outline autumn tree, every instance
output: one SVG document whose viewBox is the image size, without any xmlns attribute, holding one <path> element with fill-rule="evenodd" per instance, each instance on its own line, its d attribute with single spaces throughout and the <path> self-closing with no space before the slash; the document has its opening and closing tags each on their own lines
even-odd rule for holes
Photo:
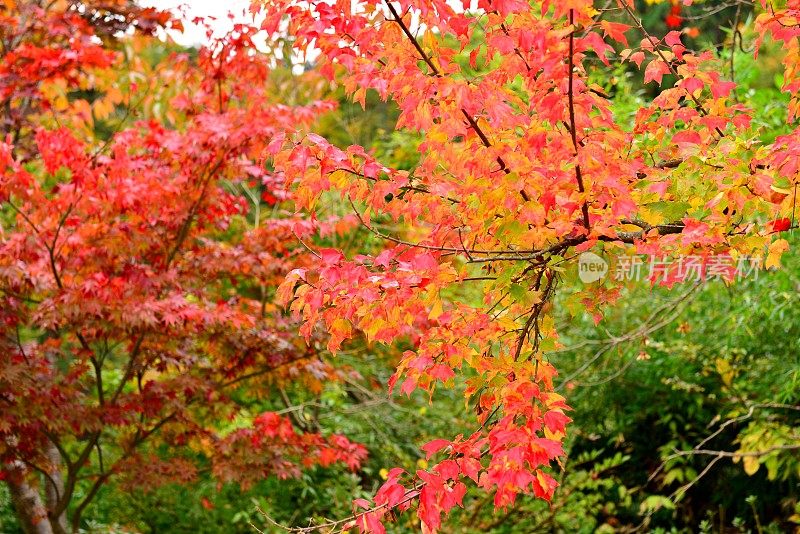
<svg viewBox="0 0 800 534">
<path fill-rule="evenodd" d="M 159 29 L 180 29 L 181 23 L 168 12 L 138 6 L 129 0 L 117 0 L 98 2 L 87 2 L 60 0 L 48 3 L 32 0 L 4 2 L 0 8 L 0 47 L 3 59 L 1 71 L 3 120 L 1 133 L 11 135 L 18 152 L 24 140 L 30 140 L 36 125 L 33 121 L 45 110 L 58 106 L 54 98 L 59 90 L 75 92 L 94 93 L 103 89 L 101 80 L 82 75 L 94 68 L 108 67 L 114 57 L 107 48 L 126 32 L 133 32 L 143 35 L 152 35 Z"/>
<path fill-rule="evenodd" d="M 791 134 L 763 140 L 721 54 L 687 49 L 681 30 L 654 36 L 644 27 L 633 3 L 621 0 L 602 12 L 589 1 L 552 2 L 492 1 L 454 3 L 435 0 L 304 2 L 272 0 L 259 2 L 264 30 L 277 40 L 289 36 L 298 51 L 318 58 L 319 69 L 363 104 L 368 90 L 396 103 L 400 111 L 397 127 L 420 135 L 420 162 L 409 171 L 390 168 L 358 145 L 342 149 L 315 134 L 285 141 L 274 163 L 296 186 L 297 203 L 313 212 L 324 192 L 337 193 L 365 228 L 388 245 L 380 254 L 348 257 L 333 249 L 319 250 L 320 266 L 293 270 L 279 292 L 311 337 L 319 323 L 330 333 L 330 350 L 357 334 L 384 344 L 411 337 L 415 347 L 405 353 L 389 385 L 404 393 L 448 387 L 461 379 L 467 384 L 465 400 L 475 413 L 474 433 L 440 438 L 422 446 L 433 465 L 413 473 L 394 468 L 372 501 L 358 500 L 353 517 L 300 529 L 384 531 L 383 521 L 413 505 L 427 532 L 440 529 L 443 515 L 461 504 L 469 483 L 493 494 L 496 508 L 510 506 L 521 493 L 549 500 L 558 486 L 550 468 L 559 462 L 568 422 L 566 399 L 554 391 L 559 337 L 553 318 L 554 298 L 568 269 L 582 253 L 695 259 L 703 277 L 712 276 L 709 265 L 724 257 L 727 267 L 712 274 L 732 282 L 737 264 L 755 259 L 772 268 L 789 246 L 780 233 L 794 227 L 797 167 L 798 46 L 800 5 L 791 0 L 783 10 L 764 4 L 757 20 L 758 32 L 782 43 L 785 54 L 784 90 L 792 96 L 787 111 Z M 613 101 L 594 80 L 611 61 L 642 70 L 645 85 L 658 87 L 658 96 L 640 108 L 631 122 L 615 113 Z M 602 283 L 580 285 L 566 298 L 573 308 L 601 319 L 604 306 L 620 299 L 625 282 L 609 279 Z M 651 282 L 670 286 L 681 279 L 680 262 L 672 262 Z M 477 299 L 462 297 L 468 284 L 475 288 Z"/>
<path fill-rule="evenodd" d="M 229 35 L 213 40 L 195 56 L 174 53 L 154 65 L 147 48 L 159 45 L 147 24 L 167 25 L 170 16 L 130 8 L 128 3 L 31 2 L 6 3 L 0 21 L 4 48 L 0 69 L 6 136 L 0 148 L 0 463 L 0 477 L 9 487 L 20 524 L 28 533 L 79 531 L 86 508 L 110 480 L 129 488 L 191 481 L 199 471 L 198 456 L 221 482 L 234 481 L 246 486 L 267 476 L 293 477 L 307 466 L 340 463 L 356 469 L 367 451 L 341 435 L 324 435 L 274 412 L 253 413 L 243 408 L 293 382 L 313 390 L 345 373 L 322 359 L 322 336 L 308 344 L 296 334 L 296 327 L 272 302 L 276 286 L 291 269 L 308 267 L 316 260 L 298 241 L 347 229 L 346 219 L 308 219 L 285 211 L 288 189 L 282 174 L 274 172 L 264 163 L 288 133 L 304 129 L 334 105 L 323 101 L 292 107 L 274 101 L 266 83 L 272 59 L 255 51 L 252 26 L 238 25 Z M 98 137 L 99 122 L 113 126 L 110 136 Z M 129 26 L 146 30 L 121 38 L 118 33 Z M 220 432 L 221 422 L 239 421 L 231 431 Z"/>
</svg>

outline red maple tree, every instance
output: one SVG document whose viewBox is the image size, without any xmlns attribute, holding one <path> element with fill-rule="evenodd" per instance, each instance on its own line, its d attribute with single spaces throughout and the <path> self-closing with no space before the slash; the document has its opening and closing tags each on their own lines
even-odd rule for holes
<svg viewBox="0 0 800 534">
<path fill-rule="evenodd" d="M 327 101 L 292 107 L 275 102 L 264 83 L 269 71 L 269 57 L 253 53 L 252 28 L 243 25 L 201 50 L 195 59 L 183 53 L 168 56 L 158 78 L 145 83 L 136 58 L 125 58 L 110 34 L 122 28 L 170 24 L 168 15 L 126 8 L 110 18 L 60 1 L 46 8 L 30 1 L 2 13 L 3 56 L 0 65 L 6 137 L 0 146 L 0 474 L 9 486 L 20 523 L 27 532 L 56 533 L 79 529 L 83 512 L 106 482 L 148 487 L 192 480 L 197 472 L 194 457 L 205 456 L 218 480 L 248 485 L 267 476 L 293 477 L 304 467 L 341 462 L 355 469 L 365 457 L 365 449 L 342 436 L 296 430 L 287 418 L 271 412 L 249 417 L 236 402 L 259 397 L 290 380 L 314 389 L 342 373 L 320 358 L 319 340 L 309 345 L 296 334 L 297 327 L 271 302 L 275 287 L 291 269 L 308 266 L 314 259 L 296 240 L 343 227 L 335 221 L 308 220 L 276 207 L 268 217 L 260 216 L 261 196 L 271 203 L 287 196 L 287 183 L 264 164 L 277 139 L 306 126 L 334 105 Z M 115 127 L 107 140 L 96 136 L 96 119 L 103 114 Z M 221 434 L 220 423 L 241 414 L 252 423 Z M 169 118 L 158 121 L 145 102 L 169 104 Z M 246 188 L 251 196 L 231 193 L 232 187 Z M 143 117 L 128 117 L 134 104 Z"/>
</svg>

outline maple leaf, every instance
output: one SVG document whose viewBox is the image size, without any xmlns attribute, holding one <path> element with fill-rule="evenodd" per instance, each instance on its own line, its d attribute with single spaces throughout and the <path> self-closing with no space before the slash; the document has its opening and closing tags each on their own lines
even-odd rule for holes
<svg viewBox="0 0 800 534">
<path fill-rule="evenodd" d="M 778 239 L 769 244 L 767 257 L 765 263 L 765 268 L 780 267 L 780 258 L 784 252 L 786 252 L 790 247 L 788 241 L 784 239 Z"/>
<path fill-rule="evenodd" d="M 435 454 L 444 448 L 450 445 L 450 441 L 443 439 L 436 439 L 422 446 L 421 449 L 426 452 L 428 460 Z"/>
<path fill-rule="evenodd" d="M 616 41 L 626 46 L 628 43 L 626 35 L 626 32 L 631 29 L 631 26 L 626 24 L 604 20 L 600 20 L 600 25 L 604 32 L 604 36 L 607 36 Z"/>
<path fill-rule="evenodd" d="M 662 85 L 663 75 L 671 73 L 669 67 L 662 59 L 653 59 L 648 64 L 645 70 L 644 81 L 646 83 L 653 81 L 660 85 Z"/>
<path fill-rule="evenodd" d="M 572 420 L 561 411 L 551 410 L 544 414 L 544 423 L 551 432 L 565 432 L 567 423 L 568 423 Z"/>
<path fill-rule="evenodd" d="M 776 233 L 785 231 L 790 229 L 792 225 L 792 221 L 788 218 L 782 218 L 774 220 L 770 223 L 772 231 Z"/>
</svg>

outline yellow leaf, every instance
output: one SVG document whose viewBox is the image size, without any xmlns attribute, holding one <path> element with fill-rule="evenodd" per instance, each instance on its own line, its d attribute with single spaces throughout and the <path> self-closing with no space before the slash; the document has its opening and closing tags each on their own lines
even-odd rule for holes
<svg viewBox="0 0 800 534">
<path fill-rule="evenodd" d="M 773 267 L 780 268 L 780 256 L 789 249 L 789 243 L 784 239 L 778 239 L 769 245 L 767 258 L 765 264 L 765 268 L 769 269 L 769 268 Z"/>
<path fill-rule="evenodd" d="M 366 326 L 362 327 L 365 334 L 369 343 L 373 341 L 378 331 L 385 327 L 386 323 L 383 319 L 377 317 L 366 323 Z"/>
<path fill-rule="evenodd" d="M 717 370 L 726 386 L 730 386 L 734 375 L 734 371 L 730 365 L 728 361 L 721 358 L 716 358 L 716 366 Z"/>
<path fill-rule="evenodd" d="M 649 225 L 654 226 L 661 224 L 665 222 L 663 216 L 647 208 L 647 206 L 642 206 L 639 212 L 640 218 Z"/>
<path fill-rule="evenodd" d="M 792 190 L 785 188 L 778 187 L 774 185 L 771 185 L 770 188 L 774 191 L 783 194 L 788 195 L 792 193 Z"/>
<path fill-rule="evenodd" d="M 102 120 L 108 118 L 114 110 L 114 104 L 107 99 L 103 98 L 96 100 L 93 104 L 93 108 L 94 114 L 96 118 Z"/>
<path fill-rule="evenodd" d="M 543 429 L 545 438 L 550 439 L 556 441 L 562 441 L 565 436 L 565 433 L 561 432 L 553 432 L 551 431 L 546 427 Z"/>
<path fill-rule="evenodd" d="M 109 101 L 110 103 L 114 104 L 118 104 L 122 102 L 124 97 L 119 87 L 113 85 L 107 89 L 105 99 Z"/>
<path fill-rule="evenodd" d="M 757 458 L 752 456 L 743 457 L 743 462 L 744 470 L 747 474 L 751 476 L 755 474 L 758 470 L 760 465 Z"/>
<path fill-rule="evenodd" d="M 434 303 L 433 307 L 432 307 L 428 317 L 429 319 L 434 320 L 438 318 L 443 313 L 443 309 L 441 300 L 437 299 Z"/>
<path fill-rule="evenodd" d="M 328 177 L 329 182 L 334 186 L 340 189 L 344 189 L 348 186 L 350 181 L 349 177 L 345 171 L 341 170 L 336 170 L 329 174 Z"/>
<path fill-rule="evenodd" d="M 333 334 L 340 334 L 349 337 L 352 331 L 350 323 L 347 319 L 340 318 L 336 318 L 329 327 L 329 331 Z"/>
</svg>

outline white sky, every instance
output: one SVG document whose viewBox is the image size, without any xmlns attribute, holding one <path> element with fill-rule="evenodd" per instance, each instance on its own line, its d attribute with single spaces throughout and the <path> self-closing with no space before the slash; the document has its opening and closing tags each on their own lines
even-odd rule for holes
<svg viewBox="0 0 800 534">
<path fill-rule="evenodd" d="M 181 45 L 188 46 L 206 43 L 205 30 L 188 22 L 197 17 L 212 17 L 216 19 L 212 24 L 217 35 L 225 34 L 233 25 L 227 14 L 232 13 L 235 21 L 253 21 L 248 11 L 251 0 L 140 0 L 140 5 L 163 9 L 174 10 L 182 6 L 186 7 L 183 34 L 171 33 L 172 38 Z M 458 12 L 463 11 L 463 0 L 448 0 L 449 4 Z M 471 0 L 470 11 L 477 11 L 477 0 Z M 416 32 L 416 20 L 412 19 L 412 29 Z"/>
<path fill-rule="evenodd" d="M 212 24 L 216 33 L 223 34 L 231 28 L 232 22 L 228 17 L 229 12 L 234 15 L 235 21 L 250 20 L 250 16 L 247 11 L 251 0 L 140 0 L 140 5 L 172 10 L 181 6 L 186 6 L 186 16 L 184 22 L 184 34 L 173 33 L 172 36 L 175 41 L 185 46 L 206 43 L 205 30 L 188 22 L 197 17 L 213 17 L 217 19 Z"/>
</svg>

